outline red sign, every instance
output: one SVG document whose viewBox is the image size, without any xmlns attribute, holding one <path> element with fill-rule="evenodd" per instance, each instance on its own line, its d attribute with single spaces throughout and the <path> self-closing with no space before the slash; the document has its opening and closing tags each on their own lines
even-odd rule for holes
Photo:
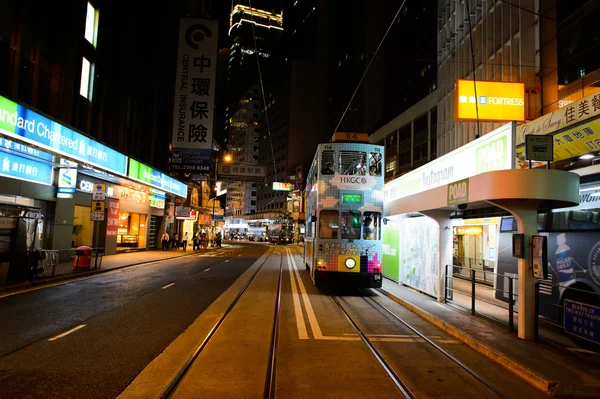
<svg viewBox="0 0 600 399">
<path fill-rule="evenodd" d="M 120 205 L 120 201 L 117 199 L 108 198 L 108 207 L 107 224 L 107 228 L 106 237 L 115 237 L 118 235 L 119 215 Z"/>
</svg>

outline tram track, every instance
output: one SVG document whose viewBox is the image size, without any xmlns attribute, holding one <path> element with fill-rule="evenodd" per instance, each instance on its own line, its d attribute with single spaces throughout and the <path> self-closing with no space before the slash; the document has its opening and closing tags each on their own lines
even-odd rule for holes
<svg viewBox="0 0 600 399">
<path fill-rule="evenodd" d="M 427 336 L 410 323 L 373 297 L 373 292 L 378 296 L 383 295 L 380 289 L 365 289 L 358 290 L 363 294 L 359 297 L 373 308 L 388 315 L 398 323 L 395 327 L 408 329 L 413 333 L 463 370 L 478 381 L 496 396 L 505 399 L 510 397 L 474 371 Z M 369 338 L 376 334 L 368 334 L 345 307 L 353 306 L 346 302 L 345 296 L 331 295 L 332 300 L 336 306 L 352 327 L 356 332 L 360 339 L 368 348 L 370 352 L 376 359 L 391 380 L 405 398 L 415 398 L 417 397 L 406 382 L 386 359 L 384 353 L 376 347 L 374 340 Z M 303 258 L 303 254 L 298 247 L 294 247 L 299 256 Z"/>
<path fill-rule="evenodd" d="M 263 261 L 256 269 L 225 310 L 211 328 L 201 343 L 195 349 L 192 354 L 165 387 L 158 397 L 160 399 L 165 399 L 173 397 L 193 365 L 197 362 L 200 355 L 210 343 L 219 330 L 219 329 L 258 274 L 274 253 L 280 254 L 279 265 L 279 273 L 274 308 L 273 324 L 272 326 L 267 366 L 265 374 L 265 381 L 263 393 L 263 398 L 268 399 L 272 399 L 275 395 L 277 350 L 279 333 L 279 321 L 281 298 L 284 257 L 288 250 L 284 248 L 281 252 L 276 252 L 274 248 L 270 248 L 269 252 Z"/>
</svg>

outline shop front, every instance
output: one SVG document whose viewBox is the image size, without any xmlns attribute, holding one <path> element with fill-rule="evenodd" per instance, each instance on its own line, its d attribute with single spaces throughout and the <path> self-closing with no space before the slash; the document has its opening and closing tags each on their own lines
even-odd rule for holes
<svg viewBox="0 0 600 399">
<path fill-rule="evenodd" d="M 79 173 L 77 180 L 77 189 L 74 198 L 75 202 L 73 236 L 72 245 L 75 247 L 83 245 L 104 247 L 107 254 L 131 250 L 140 250 L 157 248 L 159 229 L 163 222 L 165 202 L 165 193 L 134 182 L 128 182 L 124 179 L 119 179 L 122 185 L 85 173 Z M 91 220 L 92 191 L 96 184 L 103 184 L 105 188 L 107 212 L 105 221 L 95 222 Z"/>
</svg>

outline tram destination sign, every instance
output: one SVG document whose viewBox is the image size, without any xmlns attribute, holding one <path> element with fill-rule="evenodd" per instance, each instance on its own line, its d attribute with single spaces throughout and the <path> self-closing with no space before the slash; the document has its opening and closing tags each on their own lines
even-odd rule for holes
<svg viewBox="0 0 600 399">
<path fill-rule="evenodd" d="M 362 193 L 354 192 L 341 192 L 341 202 L 342 204 L 351 205 L 362 205 L 363 203 L 363 195 Z"/>
</svg>

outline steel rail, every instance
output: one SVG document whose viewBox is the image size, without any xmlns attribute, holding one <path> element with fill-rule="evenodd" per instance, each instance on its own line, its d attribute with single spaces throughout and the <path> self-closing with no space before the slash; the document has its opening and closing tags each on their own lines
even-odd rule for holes
<svg viewBox="0 0 600 399">
<path fill-rule="evenodd" d="M 361 297 L 368 303 L 375 304 L 405 326 L 448 358 L 495 393 L 497 395 L 502 398 L 508 399 L 510 397 L 494 386 L 482 377 L 480 376 L 459 360 L 453 356 L 407 322 L 398 316 L 387 307 L 371 297 L 365 297 Z"/>
<path fill-rule="evenodd" d="M 244 285 L 225 311 L 224 311 L 200 344 L 196 348 L 192 354 L 178 371 L 176 375 L 170 380 L 168 384 L 160 394 L 157 399 L 166 399 L 171 397 L 175 392 L 177 388 L 195 361 L 208 344 L 225 319 L 230 313 L 233 308 L 267 261 L 274 252 L 274 248 L 272 248 L 264 260 Z M 283 251 L 281 254 L 283 260 Z"/>
<path fill-rule="evenodd" d="M 346 310 L 342 306 L 336 296 L 332 296 L 333 301 L 352 326 L 359 336 L 364 344 L 366 345 L 384 370 L 405 398 L 410 399 L 415 399 L 416 397 L 399 375 L 395 371 L 371 342 L 362 331 Z"/>
</svg>

